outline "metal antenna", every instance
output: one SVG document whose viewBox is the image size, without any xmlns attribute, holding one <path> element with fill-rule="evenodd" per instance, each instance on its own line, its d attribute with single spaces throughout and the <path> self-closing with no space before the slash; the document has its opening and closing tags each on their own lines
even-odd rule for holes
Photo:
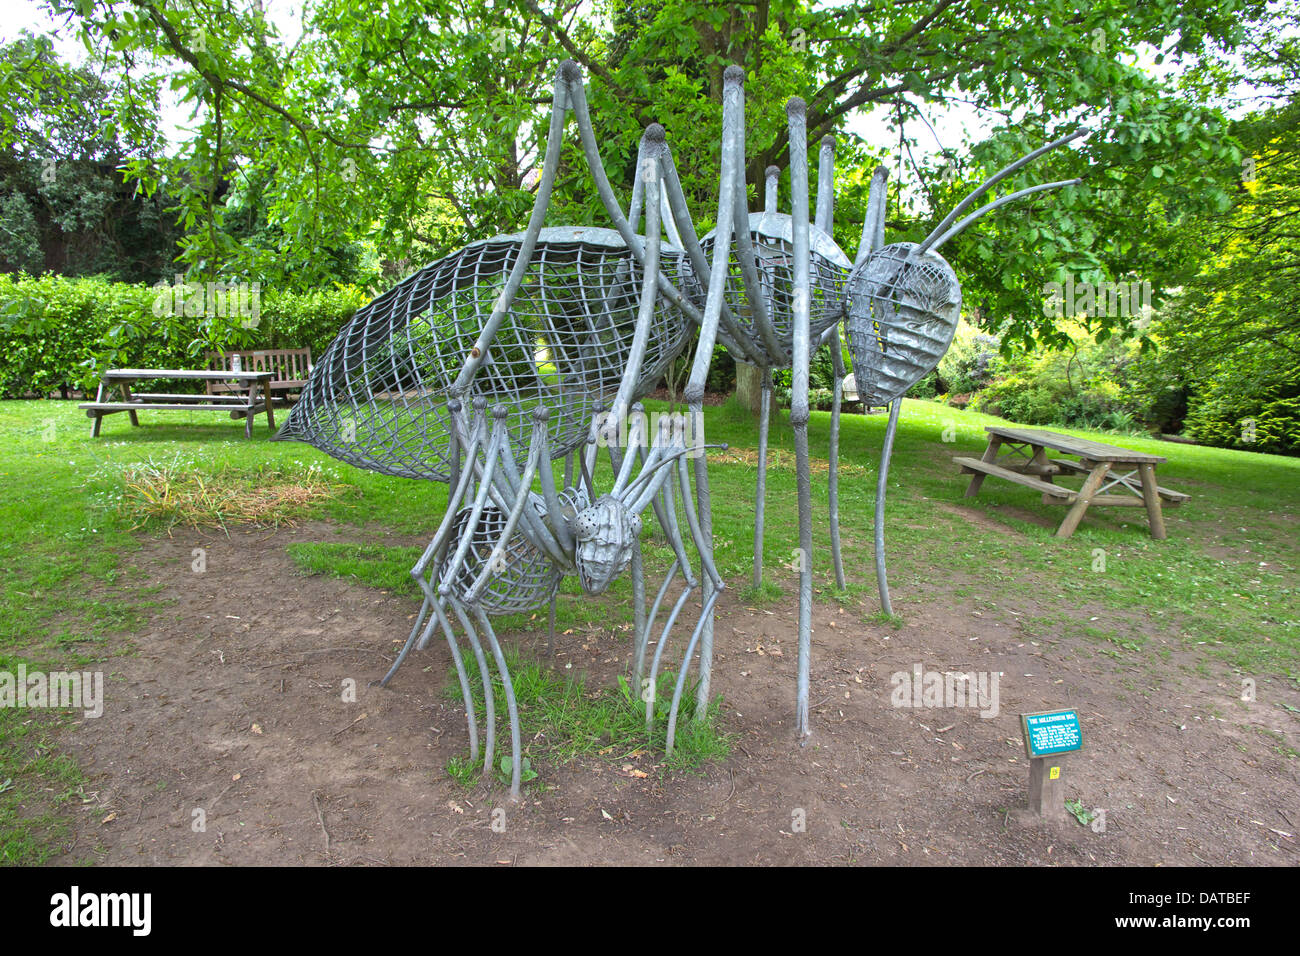
<svg viewBox="0 0 1300 956">
<path fill-rule="evenodd" d="M 936 237 L 944 236 L 953 223 L 982 196 L 989 191 L 992 187 L 1042 155 L 1067 143 L 1086 135 L 1092 131 L 1085 128 L 1049 143 L 1025 155 L 989 178 L 963 200 L 940 222 L 926 239 L 920 245 L 918 252 L 922 254 L 933 245 Z"/>
<path fill-rule="evenodd" d="M 989 203 L 959 221 L 935 240 L 933 232 L 918 249 L 918 255 L 923 254 L 928 250 L 936 251 L 945 243 L 959 234 L 981 217 L 1000 207 L 1037 193 L 1082 183 L 1082 179 L 1076 179 L 1061 181 L 1025 188 Z"/>
</svg>

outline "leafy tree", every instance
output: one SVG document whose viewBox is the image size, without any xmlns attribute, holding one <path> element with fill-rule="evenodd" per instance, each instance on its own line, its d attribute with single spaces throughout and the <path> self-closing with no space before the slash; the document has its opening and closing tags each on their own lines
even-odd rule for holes
<svg viewBox="0 0 1300 956">
<path fill-rule="evenodd" d="M 46 268 L 73 275 L 102 273 L 130 280 L 157 278 L 166 271 L 174 254 L 175 233 L 161 216 L 161 202 L 136 195 L 133 185 L 125 182 L 118 168 L 131 157 L 144 156 L 157 149 L 156 97 L 143 95 L 141 89 L 115 89 L 113 80 L 105 76 L 106 64 L 93 60 L 81 67 L 70 67 L 56 56 L 50 38 L 26 33 L 0 50 L 0 269 L 39 272 Z M 146 138 L 122 138 L 114 126 L 113 112 L 102 105 L 116 94 L 137 99 L 139 114 L 153 116 Z"/>
<path fill-rule="evenodd" d="M 1207 58 L 1185 79 L 1189 94 L 1228 101 L 1251 97 L 1243 105 L 1254 106 L 1232 125 L 1231 132 L 1248 150 L 1232 173 L 1233 204 L 1226 215 L 1193 217 L 1180 239 L 1193 265 L 1178 296 L 1152 323 L 1152 335 L 1162 349 L 1145 360 L 1145 387 L 1155 395 L 1185 402 L 1188 431 L 1199 440 L 1251 450 L 1300 453 L 1300 45 L 1295 28 L 1300 21 L 1300 4 L 1291 0 L 1274 6 L 1269 17 L 1251 25 L 1249 40 L 1235 60 L 1221 55 Z M 1251 78 L 1244 90 L 1241 78 Z"/>
<path fill-rule="evenodd" d="M 14 192 L 0 198 L 0 260 L 11 263 L 18 271 L 39 272 L 44 265 L 44 257 L 38 238 L 38 226 L 30 205 L 21 193 Z"/>
<path fill-rule="evenodd" d="M 770 161 L 784 165 L 784 99 L 797 93 L 809 100 L 811 142 L 840 128 L 854 111 L 883 106 L 913 116 L 921 104 L 963 101 L 1026 120 L 1009 125 L 969 162 L 970 177 L 1022 147 L 1040 142 L 1086 108 L 1106 130 L 1057 164 L 1094 172 L 1090 185 L 1071 196 L 999 217 L 1000 248 L 977 255 L 990 310 L 1029 334 L 1046 330 L 1038 288 L 1005 281 L 1044 259 L 1033 237 L 1053 235 L 1055 263 L 1108 267 L 1094 251 L 1113 233 L 1083 218 L 1102 188 L 1114 190 L 1117 208 L 1140 195 L 1217 202 L 1207 169 L 1239 160 L 1216 115 L 1176 96 L 1131 63 L 1139 46 L 1152 45 L 1173 56 L 1196 57 L 1213 41 L 1235 45 L 1244 22 L 1263 6 L 1258 0 L 1166 0 L 1137 7 L 1111 0 L 1079 8 L 1056 0 L 1027 3 L 939 0 L 900 4 L 875 0 L 825 10 L 796 2 L 759 2 L 745 6 L 683 0 L 616 3 L 592 15 L 575 2 L 392 0 L 381 17 L 340 0 L 320 0 L 305 7 L 303 35 L 288 43 L 258 5 L 212 0 L 52 0 L 53 5 L 141 86 L 162 78 L 194 108 L 195 132 L 175 161 L 183 170 L 184 260 L 192 266 L 221 264 L 308 284 L 333 277 L 339 244 L 362 236 L 393 258 L 434 252 L 487 232 L 518 228 L 530 203 L 528 174 L 535 164 L 556 61 L 571 55 L 587 68 L 603 154 L 617 182 L 628 186 L 640 128 L 653 119 L 667 126 L 698 215 L 706 226 L 715 186 L 721 70 L 742 62 L 750 78 L 747 132 L 751 182 Z M 272 248 L 235 242 L 219 186 L 226 177 L 258 182 L 268 221 L 280 230 Z M 560 191 L 559 214 L 572 220 L 602 219 L 571 152 Z M 840 239 L 855 245 L 862 190 L 845 200 Z M 881 145 L 848 141 L 841 154 L 843 168 L 855 169 Z M 149 119 L 122 96 L 114 103 L 124 128 L 140 132 Z M 455 214 L 432 231 L 418 229 L 435 199 Z M 945 208 L 933 208 L 896 224 L 903 233 L 919 232 Z M 148 185 L 163 174 L 142 164 L 131 171 Z"/>
</svg>

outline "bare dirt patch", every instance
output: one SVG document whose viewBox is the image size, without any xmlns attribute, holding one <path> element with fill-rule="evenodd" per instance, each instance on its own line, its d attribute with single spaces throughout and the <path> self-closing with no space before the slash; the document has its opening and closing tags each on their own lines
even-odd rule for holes
<svg viewBox="0 0 1300 956">
<path fill-rule="evenodd" d="M 802 748 L 793 737 L 796 608 L 792 602 L 747 609 L 730 590 L 718 607 L 715 687 L 725 698 L 723 729 L 735 735 L 732 756 L 698 774 L 660 772 L 655 754 L 582 760 L 560 767 L 534 762 L 546 789 L 528 791 L 524 807 L 508 807 L 504 786 L 463 788 L 444 771 L 449 757 L 467 752 L 463 711 L 445 692 L 450 662 L 445 643 L 413 655 L 388 690 L 375 687 L 417 609 L 415 601 L 340 580 L 300 575 L 284 550 L 293 541 L 357 540 L 357 531 L 311 522 L 295 529 L 149 538 L 134 563 L 169 602 L 110 664 L 104 718 L 81 722 L 64 739 L 92 781 L 71 842 L 57 862 L 168 864 L 1018 863 L 1295 865 L 1300 806 L 1295 716 L 1276 704 L 1300 707 L 1300 695 L 1278 682 L 1261 683 L 1255 705 L 1241 704 L 1239 678 L 1192 668 L 1191 652 L 1152 637 L 1153 653 L 1118 662 L 1087 643 L 1026 636 L 1011 609 L 990 609 L 935 589 L 894 595 L 903 628 L 873 627 L 823 593 L 814 608 L 813 738 Z M 1027 769 L 1019 738 L 1018 713 L 1066 705 L 1081 709 L 1088 747 L 1067 764 L 1071 795 L 1107 811 L 1107 830 L 1026 828 L 1007 813 L 1025 800 Z M 999 715 L 987 720 L 971 709 L 910 709 L 891 707 L 892 673 L 923 669 L 1001 672 Z M 629 639 L 619 628 L 557 635 L 557 666 L 571 665 L 597 683 L 612 683 L 627 660 Z M 504 635 L 529 654 L 543 653 L 543 633 Z M 192 547 L 207 549 L 205 573 L 192 571 Z M 349 677 L 357 682 L 357 703 L 345 703 L 340 689 Z M 492 830 L 492 810 L 505 809 L 505 832 Z M 1018 615 L 1043 612 L 1027 597 Z"/>
</svg>

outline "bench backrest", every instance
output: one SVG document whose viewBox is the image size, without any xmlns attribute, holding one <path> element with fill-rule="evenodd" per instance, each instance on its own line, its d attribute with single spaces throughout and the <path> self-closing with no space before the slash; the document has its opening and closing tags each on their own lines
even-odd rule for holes
<svg viewBox="0 0 1300 956">
<path fill-rule="evenodd" d="M 232 370 L 233 356 L 239 355 L 242 371 L 271 371 L 274 376 L 273 382 L 306 380 L 312 368 L 312 350 L 308 347 L 295 349 L 243 350 L 224 352 L 205 352 L 209 370 Z"/>
</svg>

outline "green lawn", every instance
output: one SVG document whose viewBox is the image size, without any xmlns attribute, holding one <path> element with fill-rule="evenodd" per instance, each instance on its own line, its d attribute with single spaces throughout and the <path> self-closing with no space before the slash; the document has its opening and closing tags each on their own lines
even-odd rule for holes
<svg viewBox="0 0 1300 956">
<path fill-rule="evenodd" d="M 989 417 L 911 400 L 904 405 L 891 476 L 887 545 L 896 612 L 902 616 L 935 596 L 1001 604 L 1031 591 L 1041 608 L 1027 626 L 1058 637 L 1099 642 L 1113 655 L 1141 655 L 1152 634 L 1176 638 L 1202 656 L 1248 672 L 1300 678 L 1300 602 L 1297 598 L 1297 532 L 1300 528 L 1300 460 L 1083 432 L 1074 433 L 1170 457 L 1158 471 L 1162 484 L 1192 494 L 1189 504 L 1167 512 L 1168 541 L 1151 541 L 1141 509 L 1095 509 L 1069 541 L 1051 537 L 1063 511 L 1029 490 L 990 478 L 978 498 L 967 502 L 951 456 L 980 453 Z M 144 427 L 133 429 L 123 415 L 108 418 L 100 439 L 91 439 L 89 422 L 72 402 L 0 402 L 0 557 L 7 585 L 0 592 L 0 668 L 67 668 L 105 661 L 151 615 L 159 600 L 133 580 L 129 558 L 140 534 L 164 533 L 157 525 L 138 532 L 122 509 L 125 470 L 144 464 L 226 480 L 257 474 L 332 483 L 348 492 L 310 506 L 312 515 L 359 529 L 379 527 L 416 536 L 431 534 L 445 502 L 445 486 L 360 472 L 300 444 L 268 442 L 263 418 L 251 442 L 243 438 L 243 424 L 201 413 L 143 413 Z M 59 751 L 57 727 L 77 715 L 0 711 L 0 862 L 40 862 L 65 833 L 66 804 L 79 798 L 81 782 L 75 763 Z M 716 556 L 729 584 L 744 588 L 750 579 L 756 429 L 730 406 L 707 410 L 707 439 L 730 443 L 730 451 L 711 453 Z M 845 417 L 842 440 L 841 513 L 850 588 L 838 597 L 868 619 L 877 612 L 871 545 L 871 514 L 884 416 Z M 769 593 L 793 593 L 795 575 L 782 567 L 797 544 L 792 436 L 783 412 L 771 431 L 777 462 L 769 471 L 767 554 Z M 409 589 L 406 572 L 419 549 L 307 544 L 294 546 L 293 556 L 306 573 L 334 573 L 386 588 Z M 621 579 L 604 602 L 580 601 L 575 581 L 564 582 L 560 627 L 630 616 L 628 583 Z M 824 517 L 815 529 L 814 572 L 830 590 L 828 534 Z M 824 459 L 830 415 L 814 412 L 811 428 L 813 453 Z M 647 521 L 648 566 L 667 565 L 668 551 L 652 539 L 654 521 Z M 827 511 L 823 471 L 814 474 L 814 502 L 820 517 Z M 1102 625 L 1089 621 L 1098 606 L 1116 611 Z M 502 631 L 524 622 L 503 618 Z M 1105 571 L 1093 570 L 1104 551 Z"/>
</svg>

